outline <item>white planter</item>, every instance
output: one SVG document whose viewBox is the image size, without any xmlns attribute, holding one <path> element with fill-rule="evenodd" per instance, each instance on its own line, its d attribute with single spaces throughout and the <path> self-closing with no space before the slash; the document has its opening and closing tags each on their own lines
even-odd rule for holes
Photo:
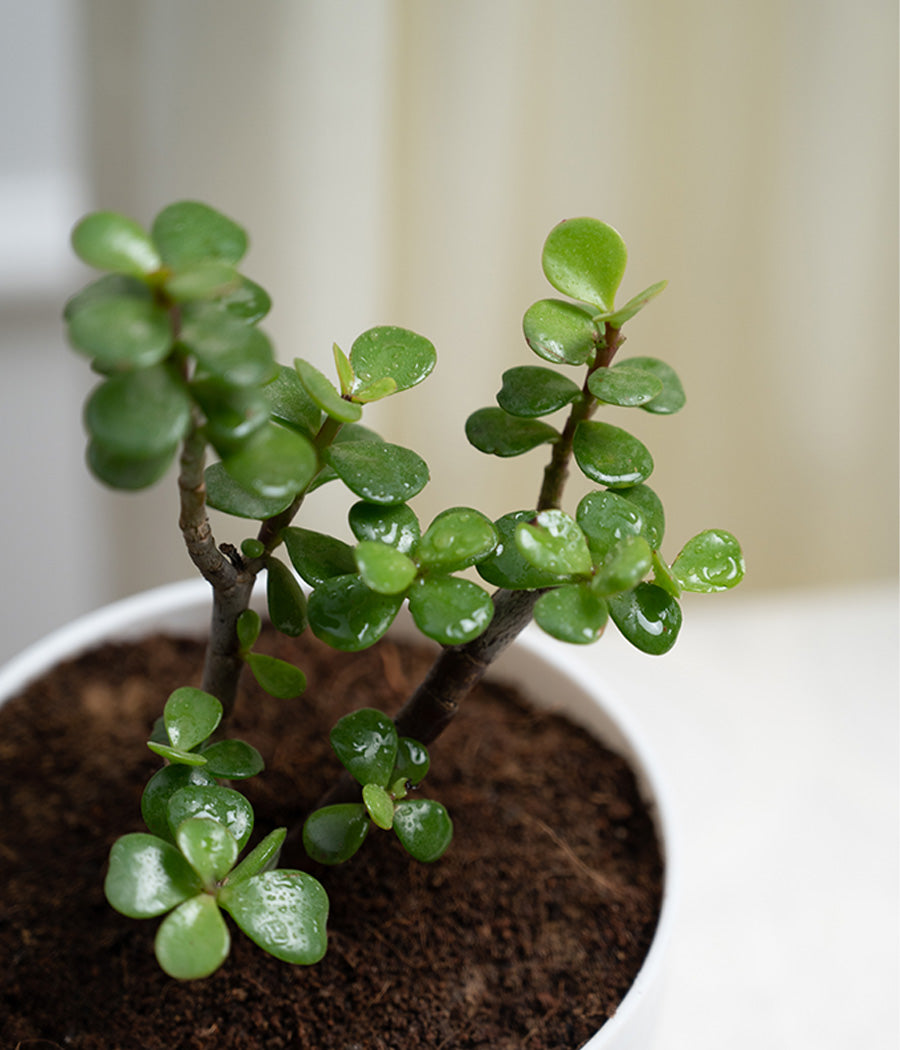
<svg viewBox="0 0 900 1050">
<path fill-rule="evenodd" d="M 653 943 L 642 967 L 614 1017 L 584 1045 L 584 1050 L 651 1050 L 662 981 L 662 962 L 671 924 L 674 862 L 671 823 L 666 797 L 647 751 L 621 708 L 604 687 L 574 662 L 565 663 L 570 649 L 530 627 L 495 664 L 490 674 L 516 684 L 538 706 L 542 700 L 594 733 L 602 742 L 628 759 L 638 778 L 641 791 L 653 814 L 665 862 L 665 879 L 661 912 Z M 25 685 L 58 663 L 109 640 L 136 639 L 154 630 L 197 635 L 206 631 L 210 608 L 210 589 L 203 580 L 195 579 L 147 591 L 87 614 L 32 645 L 0 669 L 0 704 L 21 692 Z M 409 622 L 398 616 L 397 630 L 413 634 Z"/>
</svg>

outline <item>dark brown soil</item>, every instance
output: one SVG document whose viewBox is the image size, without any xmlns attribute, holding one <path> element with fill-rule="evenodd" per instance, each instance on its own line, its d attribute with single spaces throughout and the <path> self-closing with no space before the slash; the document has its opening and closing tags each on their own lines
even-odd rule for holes
<svg viewBox="0 0 900 1050">
<path fill-rule="evenodd" d="M 109 845 L 119 834 L 140 829 L 139 793 L 158 760 L 142 745 L 171 688 L 199 680 L 200 650 L 195 642 L 159 637 L 150 644 L 107 647 L 64 665 L 0 711 L 0 1045 L 81 1050 L 401 1050 L 405 1048 L 571 1050 L 584 1042 L 614 1010 L 646 954 L 659 910 L 661 863 L 652 828 L 625 764 L 561 718 L 532 712 L 505 688 L 476 689 L 451 727 L 432 748 L 432 768 L 423 792 L 444 802 L 455 819 L 455 838 L 445 858 L 430 867 L 411 861 L 390 834 L 373 831 L 360 855 L 339 869 L 313 869 L 331 896 L 330 945 L 325 961 L 310 969 L 277 962 L 234 931 L 232 954 L 216 975 L 183 985 L 158 970 L 151 947 L 157 921 L 130 921 L 109 909 L 101 889 Z M 315 802 L 339 769 L 327 743 L 327 730 L 342 713 L 365 705 L 395 711 L 427 663 L 426 654 L 387 643 L 340 661 L 314 642 L 267 638 L 266 651 L 299 646 L 310 683 L 304 699 L 277 702 L 248 686 L 233 735 L 249 740 L 267 756 L 268 770 L 248 785 L 260 832 L 292 820 Z"/>
</svg>

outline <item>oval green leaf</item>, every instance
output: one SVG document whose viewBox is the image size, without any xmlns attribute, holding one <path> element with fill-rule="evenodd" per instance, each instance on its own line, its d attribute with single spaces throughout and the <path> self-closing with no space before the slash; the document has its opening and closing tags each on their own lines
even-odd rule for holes
<svg viewBox="0 0 900 1050">
<path fill-rule="evenodd" d="M 108 270 L 138 277 L 149 275 L 160 268 L 162 261 L 156 248 L 148 235 L 138 223 L 128 217 L 112 211 L 98 211 L 85 216 L 75 227 L 72 233 L 71 240 L 74 251 L 87 264 L 101 270 Z"/>
<path fill-rule="evenodd" d="M 231 288 L 223 295 L 217 298 L 218 303 L 232 316 L 248 324 L 256 323 L 269 313 L 271 306 L 271 299 L 267 292 L 259 284 L 238 273 L 236 285 Z"/>
<path fill-rule="evenodd" d="M 398 743 L 397 756 L 394 770 L 391 776 L 392 782 L 401 779 L 414 785 L 421 782 L 427 774 L 430 767 L 430 758 L 427 749 L 419 742 L 402 736 Z"/>
<path fill-rule="evenodd" d="M 379 326 L 366 331 L 355 340 L 350 352 L 350 362 L 355 373 L 354 394 L 386 379 L 393 380 L 396 392 L 409 389 L 421 382 L 430 374 L 436 363 L 436 350 L 429 340 L 411 331 L 395 326 Z"/>
<path fill-rule="evenodd" d="M 250 652 L 246 657 L 246 661 L 257 683 L 270 695 L 279 699 L 290 700 L 299 696 L 306 690 L 306 676 L 301 670 L 291 663 L 269 655 Z"/>
<path fill-rule="evenodd" d="M 429 472 L 425 461 L 412 450 L 386 442 L 354 441 L 332 445 L 325 455 L 328 463 L 352 492 L 368 502 L 387 505 L 406 502 L 421 491 L 429 480 Z"/>
<path fill-rule="evenodd" d="M 102 382 L 93 392 L 86 403 L 84 417 L 89 434 L 106 448 L 127 457 L 147 458 L 166 454 L 186 435 L 191 423 L 191 400 L 183 385 L 166 365 L 116 375 Z"/>
<path fill-rule="evenodd" d="M 178 341 L 193 354 L 204 371 L 232 387 L 258 386 L 270 382 L 276 377 L 278 371 L 272 346 L 267 336 L 258 328 L 238 320 L 217 304 L 208 304 L 186 313 Z"/>
<path fill-rule="evenodd" d="M 627 536 L 616 545 L 597 568 L 592 584 L 594 590 L 598 595 L 609 597 L 632 589 L 646 577 L 653 567 L 653 553 L 644 536 Z"/>
<path fill-rule="evenodd" d="M 233 479 L 221 462 L 209 465 L 204 474 L 208 505 L 214 509 L 241 518 L 261 521 L 278 514 L 292 503 L 294 497 L 292 493 L 276 498 L 264 498 L 246 490 Z"/>
<path fill-rule="evenodd" d="M 457 507 L 442 511 L 430 525 L 416 547 L 415 556 L 420 565 L 428 570 L 443 573 L 459 571 L 476 564 L 493 551 L 498 541 L 497 532 L 492 522 L 482 513 L 471 508 Z"/>
<path fill-rule="evenodd" d="M 162 914 L 202 890 L 202 882 L 186 860 L 175 846 L 155 836 L 143 833 L 133 833 L 119 838 L 112 846 L 104 888 L 107 900 L 114 909 L 132 918 L 148 918 Z"/>
<path fill-rule="evenodd" d="M 257 749 L 242 740 L 227 739 L 218 741 L 203 750 L 202 754 L 206 761 L 205 771 L 217 777 L 230 780 L 246 779 L 259 774 L 264 768 L 264 760 Z"/>
<path fill-rule="evenodd" d="M 216 782 L 214 776 L 206 765 L 199 767 L 182 764 L 171 764 L 163 767 L 155 772 L 146 785 L 141 800 L 141 813 L 145 823 L 152 834 L 167 841 L 174 842 L 174 836 L 168 822 L 168 802 L 172 795 L 182 788 L 190 786 L 215 786 Z"/>
<path fill-rule="evenodd" d="M 642 406 L 661 394 L 663 388 L 661 380 L 649 372 L 638 369 L 618 368 L 602 368 L 592 372 L 588 379 L 588 387 L 592 395 L 603 403 L 624 407 Z"/>
<path fill-rule="evenodd" d="M 267 578 L 266 583 L 268 613 L 271 621 L 277 630 L 290 637 L 298 637 L 305 629 L 308 622 L 306 610 L 306 598 L 296 578 L 289 568 L 277 558 L 269 557 L 266 561 Z"/>
<path fill-rule="evenodd" d="M 482 634 L 493 618 L 494 608 L 491 598 L 480 586 L 470 581 L 456 577 L 435 575 L 420 578 L 409 593 L 409 610 L 419 630 L 425 635 L 442 645 L 449 646 L 467 643 Z"/>
<path fill-rule="evenodd" d="M 167 916 L 158 929 L 154 944 L 155 954 L 160 966 L 169 976 L 181 980 L 193 980 L 209 976 L 223 963 L 230 950 L 230 935 L 215 899 L 208 894 L 202 893 L 186 901 Z"/>
<path fill-rule="evenodd" d="M 609 599 L 610 616 L 623 636 L 635 647 L 650 655 L 660 655 L 669 651 L 676 641 L 682 622 L 681 610 L 677 600 L 660 587 L 650 583 L 641 583 L 632 591 Z"/>
<path fill-rule="evenodd" d="M 371 825 L 366 808 L 362 803 L 347 803 L 322 808 L 311 813 L 303 826 L 303 840 L 304 848 L 310 858 L 320 863 L 332 865 L 342 863 L 354 855 L 362 844 Z"/>
<path fill-rule="evenodd" d="M 231 885 L 265 871 L 272 870 L 277 864 L 281 849 L 287 834 L 287 828 L 277 828 L 268 834 L 231 872 L 228 877 L 228 884 Z"/>
<path fill-rule="evenodd" d="M 592 568 L 592 560 L 585 536 L 577 522 L 562 510 L 546 510 L 537 514 L 532 523 L 526 522 L 518 524 L 515 535 L 515 542 L 522 557 L 537 570 L 559 576 L 575 576 L 589 574 Z"/>
<path fill-rule="evenodd" d="M 208 439 L 222 457 L 235 454 L 265 426 L 270 418 L 269 404 L 263 393 L 255 387 L 233 387 L 218 378 L 207 378 L 192 382 L 190 389 L 192 396 L 206 417 L 205 431 Z"/>
<path fill-rule="evenodd" d="M 657 551 L 661 547 L 665 532 L 665 515 L 662 502 L 653 489 L 646 485 L 641 484 L 637 486 L 617 489 L 617 494 L 622 498 L 627 500 L 637 508 L 643 520 L 642 533 L 647 540 L 653 550 Z"/>
<path fill-rule="evenodd" d="M 599 330 L 590 313 L 575 304 L 553 299 L 536 301 L 526 312 L 523 319 L 523 331 L 529 347 L 541 358 L 559 364 L 577 366 L 593 363 L 600 338 Z"/>
<path fill-rule="evenodd" d="M 410 558 L 393 547 L 381 542 L 363 540 L 357 547 L 355 553 L 356 565 L 363 580 L 369 588 L 381 594 L 394 595 L 403 594 L 412 583 L 417 575 L 417 566 Z"/>
<path fill-rule="evenodd" d="M 644 521 L 640 510 L 636 504 L 611 491 L 595 491 L 587 494 L 580 502 L 576 512 L 576 519 L 585 535 L 594 558 L 602 559 L 625 537 L 642 535 L 644 529 Z"/>
<path fill-rule="evenodd" d="M 576 428 L 573 443 L 573 455 L 580 469 L 591 480 L 615 489 L 634 486 L 646 480 L 653 471 L 653 459 L 648 449 L 637 439 L 624 430 L 607 423 L 595 421 L 582 421 Z"/>
<path fill-rule="evenodd" d="M 173 793 L 168 802 L 168 817 L 170 829 L 176 834 L 181 824 L 186 820 L 196 817 L 206 817 L 225 826 L 237 841 L 241 849 L 247 843 L 252 831 L 254 819 L 252 807 L 243 794 L 232 789 L 218 786 L 189 785 Z"/>
<path fill-rule="evenodd" d="M 194 300 L 215 299 L 220 300 L 224 295 L 237 288 L 240 279 L 236 270 L 230 265 L 217 261 L 203 261 L 175 272 L 165 282 L 166 292 L 173 301 L 182 303 Z"/>
<path fill-rule="evenodd" d="M 549 369 L 538 366 L 519 366 L 503 372 L 501 389 L 497 396 L 498 405 L 510 414 L 518 417 L 535 418 L 550 414 L 577 400 L 581 395 L 581 389 L 567 377 Z"/>
<path fill-rule="evenodd" d="M 684 590 L 699 593 L 711 593 L 729 589 L 740 583 L 745 573 L 745 565 L 740 544 L 732 534 L 724 530 L 714 529 L 704 531 L 688 541 L 673 563 L 672 574 Z"/>
<path fill-rule="evenodd" d="M 362 412 L 361 405 L 345 399 L 325 375 L 308 362 L 295 358 L 294 367 L 308 396 L 319 409 L 338 422 L 343 423 L 355 422 L 361 418 Z"/>
<path fill-rule="evenodd" d="M 640 311 L 653 299 L 664 290 L 667 285 L 667 281 L 663 280 L 652 285 L 631 299 L 623 306 L 605 318 L 607 324 L 615 328 L 620 328 Z"/>
<path fill-rule="evenodd" d="M 353 547 L 343 541 L 329 535 L 291 525 L 282 531 L 282 538 L 293 566 L 299 574 L 310 586 L 317 587 L 334 577 L 352 574 L 357 570 Z"/>
<path fill-rule="evenodd" d="M 171 351 L 173 342 L 169 314 L 163 307 L 148 299 L 126 296 L 100 296 L 89 299 L 72 311 L 68 324 L 68 337 L 74 349 L 93 358 L 98 369 L 105 373 L 150 367 L 163 361 Z"/>
<path fill-rule="evenodd" d="M 416 515 L 408 505 L 402 503 L 386 506 L 360 501 L 351 507 L 348 516 L 348 520 L 351 530 L 358 541 L 375 541 L 392 546 L 401 553 L 407 554 L 411 552 L 420 538 L 420 526 Z"/>
<path fill-rule="evenodd" d="M 222 823 L 207 817 L 195 817 L 184 821 L 178 827 L 175 834 L 177 846 L 201 879 L 207 889 L 211 889 L 230 871 L 238 857 L 239 847 L 234 837 Z"/>
<path fill-rule="evenodd" d="M 173 746 L 185 751 L 190 751 L 209 737 L 215 730 L 221 721 L 223 710 L 222 705 L 216 697 L 200 689 L 192 687 L 180 687 L 173 691 L 166 702 L 164 710 L 164 722 L 169 741 Z"/>
<path fill-rule="evenodd" d="M 373 708 L 363 708 L 346 715 L 337 722 L 330 733 L 331 743 L 340 761 L 351 775 L 361 784 L 373 783 L 383 787 L 387 785 L 395 763 L 398 745 L 397 733 L 393 722 L 388 716 Z"/>
<path fill-rule="evenodd" d="M 625 271 L 627 256 L 625 244 L 616 230 L 599 220 L 584 217 L 563 221 L 550 232 L 543 247 L 542 264 L 546 277 L 555 288 L 574 299 L 591 304 L 605 312 L 613 309 L 615 295 Z"/>
<path fill-rule="evenodd" d="M 402 845 L 414 858 L 422 862 L 429 863 L 436 861 L 443 855 L 452 840 L 453 828 L 451 819 L 444 806 L 431 799 L 402 800 L 395 807 L 393 826 L 395 832 Z"/>
<path fill-rule="evenodd" d="M 318 468 L 318 460 L 314 446 L 299 434 L 273 423 L 269 423 L 262 428 L 238 451 L 223 458 L 226 471 L 240 487 L 265 500 L 279 501 L 287 499 L 288 503 L 310 482 Z"/>
<path fill-rule="evenodd" d="M 517 528 L 520 524 L 534 522 L 535 511 L 524 510 L 506 514 L 495 522 L 499 542 L 493 552 L 475 566 L 480 576 L 492 585 L 512 590 L 532 590 L 553 586 L 564 581 L 567 577 L 541 571 L 525 560 L 519 551 L 515 538 Z"/>
<path fill-rule="evenodd" d="M 511 457 L 523 454 L 542 444 L 555 442 L 559 437 L 559 432 L 553 427 L 539 420 L 525 419 L 511 415 L 499 407 L 487 407 L 475 411 L 467 419 L 465 429 L 467 440 L 479 451 L 501 457 Z"/>
<path fill-rule="evenodd" d="M 296 370 L 281 364 L 274 379 L 266 385 L 263 391 L 269 403 L 271 413 L 274 419 L 311 437 L 318 431 L 322 417 L 322 411 L 307 392 Z"/>
<path fill-rule="evenodd" d="M 627 359 L 614 366 L 614 369 L 643 371 L 661 382 L 662 390 L 657 396 L 640 406 L 645 411 L 656 414 L 673 414 L 683 407 L 686 399 L 684 389 L 676 372 L 666 362 L 650 357 L 637 357 Z"/>
<path fill-rule="evenodd" d="M 539 627 L 554 638 L 571 644 L 589 644 L 597 640 L 603 632 L 608 619 L 608 607 L 604 599 L 594 592 L 588 583 L 561 586 L 549 591 L 539 598 L 534 609 L 534 618 Z"/>
<path fill-rule="evenodd" d="M 357 574 L 334 577 L 317 586 L 310 596 L 308 608 L 309 621 L 314 634 L 321 640 L 341 651 L 358 651 L 373 645 L 390 627 L 403 601 L 401 596 L 383 595 L 371 590 Z"/>
<path fill-rule="evenodd" d="M 258 639 L 261 631 L 262 621 L 259 613 L 252 609 L 246 609 L 237 617 L 236 631 L 241 651 L 245 653 L 250 651 Z"/>
<path fill-rule="evenodd" d="M 364 804 L 371 819 L 376 825 L 384 830 L 390 830 L 393 824 L 394 808 L 394 803 L 385 788 L 373 783 L 368 783 L 363 786 L 362 795 Z"/>
<path fill-rule="evenodd" d="M 245 255 L 248 243 L 245 231 L 230 219 L 206 204 L 193 201 L 181 201 L 168 206 L 156 216 L 152 226 L 153 240 L 166 264 L 177 269 L 205 261 L 213 261 L 235 264 Z"/>
</svg>

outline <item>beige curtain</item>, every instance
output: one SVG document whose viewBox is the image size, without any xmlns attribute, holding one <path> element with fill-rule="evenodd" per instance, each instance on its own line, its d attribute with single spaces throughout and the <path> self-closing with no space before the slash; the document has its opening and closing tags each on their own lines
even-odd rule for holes
<svg viewBox="0 0 900 1050">
<path fill-rule="evenodd" d="M 492 401 L 505 367 L 535 362 L 519 335 L 521 315 L 532 300 L 550 293 L 538 265 L 543 236 L 559 218 L 592 214 L 618 227 L 631 251 L 623 295 L 667 277 L 669 290 L 631 324 L 624 352 L 663 356 L 680 371 L 689 395 L 686 411 L 668 419 L 616 410 L 609 418 L 643 436 L 656 455 L 654 484 L 669 506 L 668 555 L 702 526 L 730 527 L 744 539 L 752 587 L 840 583 L 894 576 L 897 545 L 897 11 L 889 0 L 758 0 L 753 4 L 707 0 L 453 0 L 308 0 L 274 3 L 91 0 L 88 4 L 96 203 L 136 211 L 144 220 L 175 196 L 203 197 L 247 224 L 255 240 L 247 271 L 271 287 L 277 304 L 269 326 L 285 362 L 300 354 L 330 368 L 330 351 L 374 323 L 401 323 L 431 337 L 441 355 L 436 377 L 373 415 L 386 438 L 421 447 L 434 479 L 415 505 L 424 520 L 448 503 L 469 503 L 493 515 L 534 502 L 543 453 L 512 460 L 488 459 L 467 448 L 461 426 L 470 411 Z M 175 509 L 154 493 L 108 504 L 118 552 L 116 586 L 122 590 L 189 573 L 168 521 Z M 347 503 L 333 494 L 310 508 L 313 528 Z"/>
</svg>

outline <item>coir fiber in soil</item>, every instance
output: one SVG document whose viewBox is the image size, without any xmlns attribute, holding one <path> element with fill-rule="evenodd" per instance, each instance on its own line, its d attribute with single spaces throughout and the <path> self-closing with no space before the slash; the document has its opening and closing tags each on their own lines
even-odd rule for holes
<svg viewBox="0 0 900 1050">
<path fill-rule="evenodd" d="M 432 768 L 422 792 L 445 803 L 455 820 L 455 838 L 443 860 L 428 866 L 410 860 L 392 835 L 373 829 L 360 854 L 337 870 L 310 866 L 331 896 L 328 955 L 314 968 L 293 967 L 270 958 L 234 928 L 232 953 L 221 970 L 206 980 L 183 984 L 167 978 L 156 965 L 151 946 L 158 920 L 133 921 L 114 913 L 103 898 L 102 883 L 109 846 L 122 833 L 141 829 L 139 794 L 158 762 L 143 744 L 171 689 L 200 681 L 201 649 L 194 641 L 155 637 L 147 642 L 106 647 L 63 665 L 0 711 L 0 1045 L 6 1048 L 53 1045 L 76 1050 L 401 1050 L 405 1048 L 571 1050 L 585 1041 L 614 1009 L 646 955 L 659 911 L 661 864 L 650 821 L 624 763 L 560 717 L 531 712 L 509 689 L 480 687 L 467 699 L 456 721 L 432 747 Z M 394 712 L 428 665 L 426 653 L 390 643 L 340 658 L 314 641 L 265 636 L 264 652 L 294 656 L 309 675 L 309 690 L 299 701 L 274 701 L 248 684 L 231 733 L 254 744 L 267 758 L 267 771 L 247 784 L 260 834 L 312 808 L 339 769 L 326 735 L 339 716 L 364 705 Z"/>
</svg>

